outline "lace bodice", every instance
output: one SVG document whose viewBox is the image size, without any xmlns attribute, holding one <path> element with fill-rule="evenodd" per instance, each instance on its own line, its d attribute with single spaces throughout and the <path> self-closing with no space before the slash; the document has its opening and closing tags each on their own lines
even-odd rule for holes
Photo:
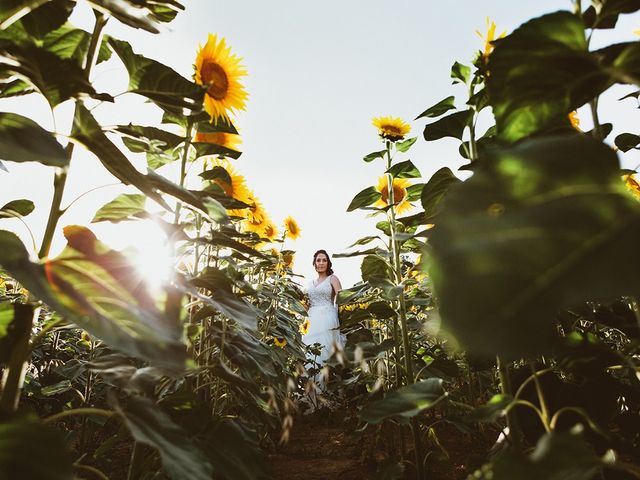
<svg viewBox="0 0 640 480">
<path fill-rule="evenodd" d="M 331 276 L 329 276 L 315 286 L 314 281 L 310 281 L 308 288 L 308 294 L 311 307 L 324 306 L 333 306 L 332 295 Z"/>
</svg>

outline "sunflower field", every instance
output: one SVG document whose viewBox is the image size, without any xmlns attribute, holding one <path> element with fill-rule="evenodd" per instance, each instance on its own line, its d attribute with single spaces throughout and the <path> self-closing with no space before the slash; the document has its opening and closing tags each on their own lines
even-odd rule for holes
<svg viewBox="0 0 640 480">
<path fill-rule="evenodd" d="M 411 136 L 411 124 L 392 115 L 373 118 L 372 142 L 381 145 L 361 160 L 378 168 L 378 178 L 354 179 L 362 188 L 344 208 L 366 212 L 377 234 L 358 238 L 339 257 L 361 258 L 361 281 L 339 292 L 340 329 L 347 341 L 324 365 L 316 361 L 318 345 L 305 345 L 301 338 L 309 328 L 306 296 L 292 264 L 301 227 L 295 218 L 274 219 L 233 160 L 241 156 L 241 138 L 233 121 L 247 105 L 246 68 L 225 39 L 213 32 L 193 55 L 193 77 L 187 78 L 169 66 L 136 52 L 136 45 L 104 33 L 107 23 L 158 34 L 186 8 L 177 0 L 86 0 L 94 16 L 92 30 L 79 29 L 68 20 L 78 5 L 72 0 L 3 0 L 0 6 L 0 103 L 23 96 L 38 96 L 53 114 L 63 105 L 73 105 L 68 124 L 45 130 L 36 114 L 0 112 L 0 180 L 24 184 L 24 195 L 0 207 L 0 480 L 332 478 L 355 479 L 640 479 L 640 279 L 636 257 L 640 239 L 640 186 L 636 170 L 620 168 L 625 155 L 640 148 L 640 131 L 621 132 L 598 118 L 606 90 L 624 84 L 628 93 L 616 102 L 631 111 L 640 105 L 640 41 L 616 43 L 595 50 L 590 44 L 594 32 L 616 29 L 619 17 L 640 11 L 640 0 L 595 0 L 533 18 L 504 35 L 488 20 L 484 46 L 469 65 L 451 60 L 452 95 L 429 106 L 415 105 L 422 136 Z M 153 222 L 166 238 L 171 263 L 166 280 L 142 275 L 131 252 L 114 249 L 90 227 L 65 223 L 65 212 L 84 196 L 68 201 L 68 179 L 80 150 L 94 157 L 124 190 L 94 213 L 92 223 L 119 231 L 125 223 Z M 35 162 L 51 170 L 53 191 L 43 238 L 22 237 L 1 224 L 18 220 L 26 232 L 33 209 L 29 181 L 10 172 L 15 162 Z M 140 97 L 160 112 L 156 126 L 131 123 L 121 93 L 104 91 L 91 74 L 105 61 L 128 78 L 126 94 Z M 446 139 L 456 140 L 465 165 L 457 173 L 444 166 L 428 179 L 407 156 L 416 143 Z M 61 253 L 51 256 L 53 238 L 62 234 L 67 242 Z M 577 110 L 590 113 L 593 129 L 582 131 Z M 318 462 L 320 447 L 327 449 L 327 463 Z M 317 457 L 304 457 L 307 445 Z"/>
</svg>

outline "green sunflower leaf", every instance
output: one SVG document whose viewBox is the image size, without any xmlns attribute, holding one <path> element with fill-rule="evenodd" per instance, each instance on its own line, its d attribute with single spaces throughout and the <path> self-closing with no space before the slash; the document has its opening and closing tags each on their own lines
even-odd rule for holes
<svg viewBox="0 0 640 480">
<path fill-rule="evenodd" d="M 473 117 L 473 110 L 467 110 L 454 113 L 441 118 L 435 122 L 425 126 L 424 131 L 424 136 L 425 140 L 430 141 L 437 140 L 446 137 L 451 137 L 459 139 L 462 139 L 463 133 L 466 127 L 468 127 Z"/>
<path fill-rule="evenodd" d="M 612 84 L 612 80 L 600 65 L 598 60 L 599 56 L 588 52 L 583 24 L 577 16 L 569 12 L 560 11 L 534 19 L 522 25 L 507 37 L 496 41 L 494 50 L 489 57 L 487 87 L 489 98 L 496 119 L 498 136 L 501 140 L 512 142 L 542 130 L 550 130 L 560 127 L 570 129 L 567 114 L 589 101 Z"/>
<path fill-rule="evenodd" d="M 144 218 L 149 216 L 145 209 L 145 203 L 146 197 L 141 194 L 122 194 L 99 209 L 94 216 L 92 223 L 107 221 L 115 223 L 126 220 L 130 220 Z"/>
<path fill-rule="evenodd" d="M 59 28 L 47 34 L 43 39 L 43 47 L 47 50 L 55 54 L 59 57 L 65 59 L 74 58 L 80 66 L 87 55 L 91 34 L 70 24 L 64 24 Z M 112 54 L 106 39 L 103 39 L 98 54 L 98 62 L 109 60 Z"/>
<path fill-rule="evenodd" d="M 0 231 L 0 265 L 22 284 L 35 296 L 72 322 L 113 347 L 126 353 L 176 371 L 183 370 L 186 357 L 186 348 L 181 342 L 180 325 L 169 324 L 164 314 L 157 309 L 136 269 L 127 258 L 98 241 L 91 231 L 83 227 L 65 227 L 65 234 L 69 243 L 61 255 L 42 264 L 30 261 L 28 253 L 17 236 L 11 232 Z"/>
<path fill-rule="evenodd" d="M 25 199 L 20 199 L 9 202 L 0 208 L 0 218 L 9 218 L 17 216 L 23 217 L 28 215 L 35 209 L 35 205 L 31 200 Z"/>
<path fill-rule="evenodd" d="M 371 424 L 377 424 L 388 418 L 396 417 L 405 418 L 410 418 L 431 407 L 446 395 L 442 386 L 442 380 L 438 378 L 430 378 L 401 388 L 388 394 L 383 398 L 373 402 L 365 406 L 360 413 L 360 417 L 365 421 Z"/>
<path fill-rule="evenodd" d="M 442 115 L 450 110 L 455 109 L 455 103 L 454 105 L 455 97 L 453 96 L 449 96 L 436 104 L 430 107 L 414 119 L 417 120 L 424 117 L 431 118 L 437 117 Z"/>
<path fill-rule="evenodd" d="M 461 64 L 456 61 L 453 65 L 451 69 L 451 76 L 454 80 L 453 84 L 460 82 L 464 84 L 468 84 L 471 73 L 471 69 L 469 66 Z"/>
<path fill-rule="evenodd" d="M 599 29 L 610 29 L 615 28 L 619 15 L 624 14 L 632 13 L 640 10 L 640 3 L 636 0 L 607 0 L 599 2 L 598 13 L 593 5 L 588 7 L 582 14 L 585 27 Z"/>
<path fill-rule="evenodd" d="M 0 64 L 0 77 L 4 76 L 8 77 L 17 76 L 24 80 L 28 80 L 31 85 L 45 97 L 52 108 L 71 98 L 77 98 L 85 94 L 101 100 L 112 101 L 112 97 L 106 94 L 98 94 L 85 76 L 77 61 L 70 58 L 64 59 L 42 47 L 30 44 L 26 45 L 18 45 L 6 40 L 0 39 L 0 54 L 10 60 Z"/>
<path fill-rule="evenodd" d="M 396 150 L 400 152 L 407 152 L 411 147 L 417 140 L 417 137 L 413 137 L 405 140 L 401 142 L 396 143 Z"/>
<path fill-rule="evenodd" d="M 213 476 L 213 469 L 211 464 L 204 454 L 196 445 L 191 437 L 168 415 L 151 399 L 137 395 L 129 397 L 125 403 L 118 405 L 118 409 L 127 427 L 137 442 L 143 443 L 157 449 L 161 456 L 163 467 L 172 479 L 179 480 L 210 480 Z"/>
<path fill-rule="evenodd" d="M 621 151 L 626 152 L 632 149 L 636 149 L 640 143 L 640 135 L 633 134 L 627 133 L 622 133 L 615 138 L 614 143 Z"/>
<path fill-rule="evenodd" d="M 203 109 L 204 89 L 200 86 L 182 76 L 172 69 L 159 62 L 134 53 L 129 43 L 123 41 L 110 38 L 109 43 L 124 64 L 129 74 L 129 91 L 146 97 L 163 109 L 171 112 L 175 115 L 184 115 L 184 109 L 192 115 L 201 113 Z"/>
<path fill-rule="evenodd" d="M 22 162 L 35 161 L 45 165 L 62 167 L 69 163 L 68 156 L 64 148 L 60 145 L 52 134 L 41 127 L 31 119 L 14 113 L 0 113 L 0 158 L 7 161 Z"/>
<path fill-rule="evenodd" d="M 384 158 L 387 152 L 387 149 L 379 151 L 373 152 L 363 157 L 363 160 L 368 163 L 378 158 Z"/>
<path fill-rule="evenodd" d="M 519 357 L 548 351 L 557 339 L 556 316 L 558 311 L 583 302 L 640 294 L 640 280 L 628 258 L 640 242 L 640 204 L 628 193 L 622 180 L 616 156 L 610 147 L 584 135 L 545 137 L 523 142 L 510 149 L 499 150 L 481 159 L 472 177 L 448 192 L 430 240 L 434 262 L 431 271 L 435 287 L 438 292 L 443 323 L 470 351 Z"/>
<path fill-rule="evenodd" d="M 3 0 L 0 9 L 0 30 L 5 30 L 16 22 L 20 21 L 21 27 L 32 37 L 41 38 L 50 31 L 54 30 L 64 24 L 75 6 L 75 2 L 71 0 Z"/>
<path fill-rule="evenodd" d="M 422 189 L 421 200 L 422 205 L 425 211 L 425 217 L 432 220 L 440 211 L 443 199 L 450 188 L 454 185 L 462 183 L 452 172 L 448 167 L 443 167 L 435 173 Z"/>
<path fill-rule="evenodd" d="M 355 196 L 348 207 L 346 212 L 349 212 L 363 207 L 370 206 L 381 198 L 381 193 L 372 186 L 364 189 Z"/>
<path fill-rule="evenodd" d="M 395 178 L 420 178 L 421 174 L 415 165 L 409 160 L 402 162 L 393 165 L 386 173 L 391 174 Z"/>
</svg>

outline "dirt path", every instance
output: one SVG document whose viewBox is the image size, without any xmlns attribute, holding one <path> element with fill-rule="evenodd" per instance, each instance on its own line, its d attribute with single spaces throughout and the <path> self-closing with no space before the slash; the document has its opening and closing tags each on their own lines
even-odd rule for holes
<svg viewBox="0 0 640 480">
<path fill-rule="evenodd" d="M 375 462 L 366 459 L 368 437 L 350 433 L 352 429 L 343 422 L 345 412 L 334 412 L 322 411 L 311 415 L 296 417 L 288 444 L 279 447 L 277 452 L 270 456 L 275 480 L 324 480 L 329 479 L 352 480 L 370 479 L 375 476 Z"/>
</svg>

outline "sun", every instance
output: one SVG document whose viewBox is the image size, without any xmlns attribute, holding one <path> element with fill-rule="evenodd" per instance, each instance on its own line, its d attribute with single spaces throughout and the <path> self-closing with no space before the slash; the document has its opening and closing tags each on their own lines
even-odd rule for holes
<svg viewBox="0 0 640 480">
<path fill-rule="evenodd" d="M 216 122 L 219 118 L 229 121 L 229 113 L 245 109 L 248 94 L 239 79 L 248 74 L 241 63 L 241 58 L 231 53 L 231 49 L 227 46 L 224 38 L 219 38 L 214 34 L 209 34 L 207 43 L 199 49 L 194 65 L 195 71 L 194 78 L 196 83 L 208 87 L 204 99 L 204 108 L 209 113 L 212 122 Z"/>
<path fill-rule="evenodd" d="M 168 244 L 164 233 L 158 224 L 152 221 L 139 221 L 135 228 L 136 234 L 130 236 L 133 240 L 127 248 L 127 254 L 131 260 L 134 267 L 139 273 L 152 294 L 159 294 L 170 280 L 175 269 L 175 256 Z"/>
</svg>

